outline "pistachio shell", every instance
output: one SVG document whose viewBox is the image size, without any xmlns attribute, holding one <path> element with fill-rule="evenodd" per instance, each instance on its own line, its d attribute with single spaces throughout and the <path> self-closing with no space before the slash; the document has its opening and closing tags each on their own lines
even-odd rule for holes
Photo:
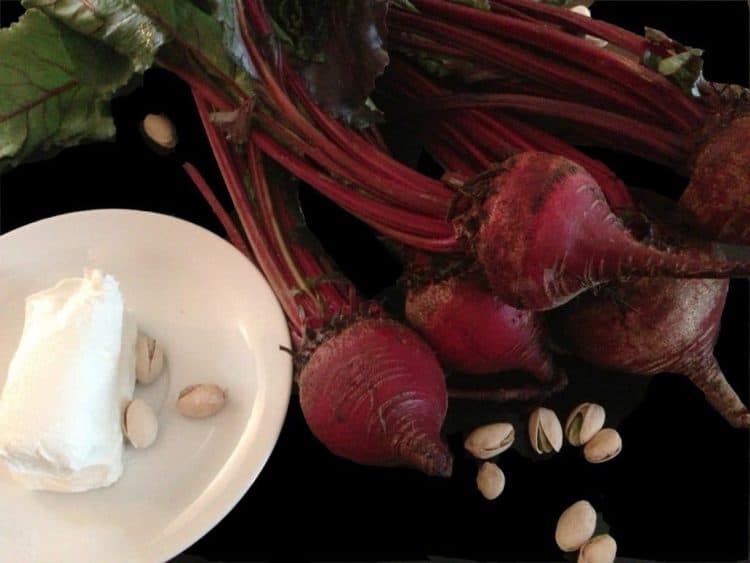
<svg viewBox="0 0 750 563">
<path fill-rule="evenodd" d="M 147 335 L 140 333 L 136 343 L 136 378 L 139 383 L 146 385 L 153 383 L 163 371 L 164 365 L 164 355 L 163 350 L 159 343 L 153 338 Z"/>
<path fill-rule="evenodd" d="M 593 536 L 596 526 L 596 512 L 588 501 L 582 500 L 573 504 L 561 514 L 558 521 L 555 536 L 556 543 L 561 550 L 565 552 L 572 552 L 577 550 Z"/>
<path fill-rule="evenodd" d="M 149 114 L 144 119 L 142 125 L 144 133 L 155 143 L 159 146 L 165 149 L 171 149 L 175 147 L 177 143 L 177 134 L 174 125 L 170 119 L 163 115 Z"/>
<path fill-rule="evenodd" d="M 512 446 L 515 436 L 515 432 L 513 426 L 509 423 L 501 422 L 479 427 L 472 431 L 467 437 L 464 443 L 465 449 L 478 459 L 488 459 L 500 454 Z"/>
<path fill-rule="evenodd" d="M 500 496 L 504 489 L 505 485 L 505 476 L 501 469 L 496 464 L 489 462 L 485 462 L 479 469 L 476 480 L 478 489 L 487 500 L 493 500 Z"/>
<path fill-rule="evenodd" d="M 559 420 L 556 414 L 552 410 L 544 408 L 537 408 L 531 415 L 529 421 L 529 437 L 533 450 L 539 454 L 543 454 L 560 451 L 563 441 L 563 431 Z"/>
<path fill-rule="evenodd" d="M 569 8 L 570 11 L 586 17 L 591 18 L 592 16 L 590 9 L 586 6 L 581 4 Z M 607 41 L 597 37 L 586 34 L 584 36 L 586 40 L 599 47 L 605 47 L 609 44 Z"/>
<path fill-rule="evenodd" d="M 603 428 L 606 416 L 604 408 L 598 404 L 592 403 L 582 403 L 575 408 L 570 414 L 566 422 L 565 429 L 565 435 L 569 443 L 574 446 L 580 446 L 586 444 L 597 432 Z"/>
<path fill-rule="evenodd" d="M 584 447 L 584 458 L 591 463 L 602 463 L 610 460 L 617 456 L 622 450 L 622 440 L 619 434 L 616 430 L 609 428 L 601 429 Z"/>
<path fill-rule="evenodd" d="M 153 444 L 156 439 L 158 432 L 158 420 L 155 413 L 147 403 L 141 399 L 135 399 L 128 404 L 125 410 L 123 420 L 123 432 L 130 442 L 135 448 L 146 448 Z"/>
<path fill-rule="evenodd" d="M 570 8 L 569 9 L 570 11 L 590 18 L 591 16 L 591 12 L 589 8 L 587 6 L 583 5 L 577 5 Z"/>
<path fill-rule="evenodd" d="M 226 401 L 226 391 L 217 385 L 204 383 L 187 386 L 180 392 L 177 401 L 177 409 L 184 416 L 194 418 L 205 418 L 213 415 L 217 413 L 223 408 Z"/>
<path fill-rule="evenodd" d="M 578 563 L 614 563 L 617 551 L 617 545 L 614 539 L 608 534 L 602 534 L 592 538 L 581 547 L 578 558 Z"/>
</svg>

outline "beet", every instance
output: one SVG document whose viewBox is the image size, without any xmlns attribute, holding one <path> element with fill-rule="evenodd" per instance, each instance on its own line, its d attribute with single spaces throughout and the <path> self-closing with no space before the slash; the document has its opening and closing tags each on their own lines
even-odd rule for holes
<svg viewBox="0 0 750 563">
<path fill-rule="evenodd" d="M 736 118 L 713 134 L 696 154 L 690 183 L 680 199 L 680 206 L 689 216 L 693 224 L 699 228 L 703 234 L 713 239 L 736 244 L 750 244 L 750 116 L 746 115 Z"/>
<path fill-rule="evenodd" d="M 726 280 L 652 278 L 617 284 L 581 296 L 564 306 L 547 314 L 551 330 L 558 345 L 573 355 L 601 368 L 647 376 L 667 372 L 685 375 L 704 392 L 709 403 L 731 424 L 738 427 L 750 427 L 750 413 L 725 378 L 713 354 L 729 284 Z"/>
<path fill-rule="evenodd" d="M 464 231 L 493 291 L 505 302 L 517 308 L 532 310 L 548 310 L 564 304 L 585 291 L 603 283 L 620 280 L 633 276 L 648 277 L 664 276 L 680 278 L 719 278 L 748 275 L 750 265 L 718 259 L 699 249 L 674 250 L 654 247 L 638 241 L 612 212 L 596 182 L 584 168 L 563 157 L 541 152 L 525 152 L 510 158 L 494 170 L 479 176 L 466 187 L 476 199 L 472 207 L 457 218 L 457 223 Z"/>
<path fill-rule="evenodd" d="M 411 289 L 407 295 L 405 311 L 408 321 L 432 346 L 443 365 L 452 370 L 467 374 L 490 374 L 513 370 L 522 370 L 530 373 L 540 381 L 551 380 L 553 373 L 552 361 L 541 344 L 542 330 L 538 313 L 519 310 L 505 304 L 479 280 L 470 276 L 455 276 Z"/>
<path fill-rule="evenodd" d="M 447 409 L 447 398 L 444 374 L 432 351 L 417 334 L 393 320 L 370 318 L 356 321 L 317 346 L 299 375 L 300 401 L 304 416 L 312 432 L 332 453 L 358 463 L 379 466 L 409 466 L 431 475 L 450 476 L 452 467 L 452 456 L 440 437 L 441 428 Z"/>
</svg>

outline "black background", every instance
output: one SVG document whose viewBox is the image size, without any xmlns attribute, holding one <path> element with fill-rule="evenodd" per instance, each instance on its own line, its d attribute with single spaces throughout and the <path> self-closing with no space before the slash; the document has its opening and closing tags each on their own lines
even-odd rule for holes
<svg viewBox="0 0 750 563">
<path fill-rule="evenodd" d="M 744 560 L 748 558 L 748 438 L 746 433 L 731 429 L 705 405 L 701 395 L 682 377 L 664 375 L 651 380 L 642 401 L 638 399 L 647 384 L 639 379 L 596 374 L 580 370 L 580 383 L 574 384 L 575 398 L 604 397 L 608 409 L 629 414 L 619 424 L 625 447 L 621 456 L 609 464 L 590 466 L 569 446 L 554 458 L 536 463 L 512 450 L 498 460 L 508 479 L 506 490 L 497 502 L 487 503 L 474 488 L 475 462 L 461 452 L 462 430 L 482 419 L 502 416 L 501 410 L 469 404 L 452 404 L 447 430 L 457 460 L 450 480 L 430 479 L 406 470 L 360 467 L 331 456 L 307 431 L 294 396 L 281 438 L 264 471 L 236 509 L 186 553 L 213 561 L 302 560 L 423 560 L 430 556 L 495 561 L 564 561 L 554 544 L 554 527 L 558 514 L 574 500 L 588 497 L 608 524 L 623 557 L 670 561 Z M 148 71 L 139 90 L 113 103 L 118 135 L 116 142 L 69 149 L 54 160 L 24 166 L 3 176 L 0 197 L 0 232 L 5 232 L 35 220 L 70 211 L 107 207 L 143 209 L 183 217 L 222 235 L 220 228 L 179 167 L 182 158 L 197 164 L 215 187 L 221 184 L 185 86 L 160 71 Z M 706 75 L 711 80 L 748 84 L 748 7 L 746 2 L 697 2 L 603 1 L 594 5 L 594 15 L 640 32 L 645 24 L 662 30 L 686 44 L 706 49 Z M 341 213 L 307 189 L 303 195 L 309 223 L 344 270 L 369 297 L 377 295 L 398 277 L 398 266 L 364 227 Z M 726 373 L 743 398 L 748 398 L 748 302 L 746 282 L 733 282 L 717 353 Z M 168 114 L 178 125 L 181 143 L 177 154 L 168 158 L 156 156 L 142 143 L 137 123 L 149 112 Z M 655 166 L 599 151 L 626 181 L 678 194 L 685 182 Z M 15 1 L 0 1 L 2 24 L 7 25 L 23 11 Z"/>
</svg>

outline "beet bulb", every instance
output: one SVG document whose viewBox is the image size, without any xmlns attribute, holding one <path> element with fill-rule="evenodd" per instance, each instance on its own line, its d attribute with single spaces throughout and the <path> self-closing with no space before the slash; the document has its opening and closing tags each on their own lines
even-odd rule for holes
<svg viewBox="0 0 750 563">
<path fill-rule="evenodd" d="M 440 434 L 447 408 L 447 394 L 443 371 L 431 349 L 415 332 L 392 320 L 376 318 L 368 318 L 355 321 L 317 345 L 299 374 L 300 402 L 306 422 L 313 433 L 332 453 L 358 463 L 379 466 L 408 466 L 436 476 L 450 476 L 452 467 L 452 457 Z"/>
</svg>

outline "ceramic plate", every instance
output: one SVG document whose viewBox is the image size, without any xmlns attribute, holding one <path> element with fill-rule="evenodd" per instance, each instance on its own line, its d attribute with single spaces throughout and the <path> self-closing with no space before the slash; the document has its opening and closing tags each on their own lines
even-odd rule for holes
<svg viewBox="0 0 750 563">
<path fill-rule="evenodd" d="M 162 562 L 182 552 L 219 522 L 243 496 L 258 476 L 276 443 L 288 409 L 292 380 L 291 358 L 279 346 L 290 347 L 289 333 L 279 304 L 260 272 L 227 242 L 201 227 L 166 215 L 126 210 L 98 210 L 62 215 L 21 227 L 0 237 L 0 383 L 4 383 L 6 369 L 21 335 L 26 295 L 51 286 L 63 277 L 80 276 L 86 267 L 100 268 L 118 279 L 128 308 L 132 310 L 141 328 L 163 343 L 168 359 L 168 370 L 155 384 L 135 391 L 159 411 L 160 431 L 156 444 L 145 450 L 126 449 L 124 477 L 109 488 L 78 494 L 64 494 L 26 491 L 15 483 L 0 463 L 0 551 L 2 562 Z M 230 398 L 224 410 L 212 418 L 200 420 L 182 418 L 174 408 L 176 397 L 182 387 L 203 380 L 226 386 Z"/>
</svg>

